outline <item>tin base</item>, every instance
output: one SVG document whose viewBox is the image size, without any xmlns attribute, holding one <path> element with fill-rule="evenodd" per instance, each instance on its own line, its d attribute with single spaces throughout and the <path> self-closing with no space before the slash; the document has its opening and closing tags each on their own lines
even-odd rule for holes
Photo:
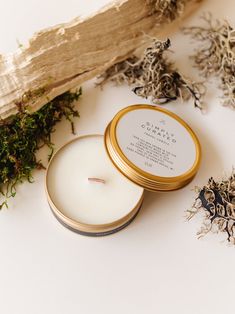
<svg viewBox="0 0 235 314">
<path fill-rule="evenodd" d="M 128 221 L 122 225 L 114 229 L 108 231 L 98 232 L 88 232 L 82 231 L 78 229 L 72 227 L 68 225 L 58 217 L 50 206 L 50 208 L 54 216 L 63 226 L 72 231 L 76 233 L 84 236 L 95 237 L 101 237 L 113 234 L 120 231 L 125 228 L 135 219 L 139 212 L 141 208 L 143 203 L 142 202 L 139 208 L 133 217 Z"/>
</svg>

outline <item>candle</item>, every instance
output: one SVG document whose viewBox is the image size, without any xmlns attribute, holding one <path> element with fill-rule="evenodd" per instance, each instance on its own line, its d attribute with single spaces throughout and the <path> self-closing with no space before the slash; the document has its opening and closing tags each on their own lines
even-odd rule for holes
<svg viewBox="0 0 235 314">
<path fill-rule="evenodd" d="M 64 146 L 54 155 L 48 167 L 46 178 L 46 190 L 49 203 L 52 210 L 61 223 L 72 229 L 81 233 L 89 235 L 103 235 L 115 232 L 124 227 L 133 219 L 138 212 L 142 202 L 144 189 L 129 180 L 117 170 L 110 160 L 105 150 L 103 136 L 99 135 L 90 135 L 77 138 Z"/>
<path fill-rule="evenodd" d="M 142 204 L 144 190 L 156 191 L 169 191 L 181 188 L 190 182 L 197 173 L 201 158 L 201 150 L 198 138 L 188 124 L 175 114 L 165 109 L 149 105 L 132 105 L 118 112 L 106 128 L 104 136 L 100 135 L 89 135 L 78 138 L 68 143 L 56 153 L 49 164 L 46 177 L 46 191 L 49 204 L 53 212 L 59 221 L 67 227 L 82 234 L 93 236 L 100 236 L 110 234 L 120 230 L 126 226 L 135 218 Z"/>
</svg>

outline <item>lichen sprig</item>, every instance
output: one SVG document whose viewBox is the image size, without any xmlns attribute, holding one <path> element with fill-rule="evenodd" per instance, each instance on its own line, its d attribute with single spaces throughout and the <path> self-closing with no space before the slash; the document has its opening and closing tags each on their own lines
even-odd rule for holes
<svg viewBox="0 0 235 314">
<path fill-rule="evenodd" d="M 200 231 L 198 232 L 198 236 L 201 237 L 208 233 L 209 231 L 216 232 L 225 232 L 227 235 L 227 239 L 230 243 L 235 244 L 235 173 L 233 172 L 231 176 L 228 178 L 217 182 L 212 178 L 209 179 L 208 184 L 203 187 L 198 189 L 198 194 L 192 208 L 187 211 L 187 218 L 190 219 L 196 214 L 201 211 L 203 211 L 205 215 L 205 218 Z"/>
<path fill-rule="evenodd" d="M 71 124 L 72 132 L 74 132 L 73 120 L 71 119 L 80 116 L 74 106 L 74 102 L 77 101 L 81 94 L 81 89 L 76 92 L 67 92 L 56 98 L 45 105 L 39 110 L 33 113 L 29 113 L 25 108 L 25 104 L 20 107 L 20 102 L 18 105 L 20 112 L 9 120 L 4 120 L 0 121 L 0 191 L 2 195 L 2 203 L 0 200 L 0 210 L 4 205 L 7 206 L 7 199 L 10 197 L 14 197 L 16 193 L 16 185 L 24 180 L 32 181 L 32 171 L 35 169 L 40 169 L 44 168 L 40 160 L 37 160 L 36 153 L 42 146 L 47 145 L 49 149 L 49 159 L 53 153 L 53 144 L 51 140 L 51 135 L 55 129 L 55 125 L 65 117 Z"/>
<path fill-rule="evenodd" d="M 174 20 L 184 12 L 185 5 L 187 1 L 188 0 L 147 0 L 147 4 L 151 6 L 152 7 L 151 14 L 156 14 L 157 20 L 156 22 L 157 24 L 162 22 L 165 21 L 169 22 Z"/>
<path fill-rule="evenodd" d="M 203 103 L 202 99 L 205 92 L 204 84 L 200 83 L 191 82 L 183 77 L 175 68 L 172 62 L 168 60 L 165 54 L 171 44 L 169 39 L 163 42 L 156 39 L 154 39 L 149 47 L 145 51 L 142 57 L 139 58 L 135 56 L 129 58 L 110 67 L 100 78 L 98 85 L 102 85 L 108 81 L 112 81 L 118 84 L 126 83 L 129 85 L 136 85 L 133 89 L 134 93 L 141 97 L 148 98 L 155 104 L 162 104 L 181 98 L 187 101 L 190 97 L 194 98 L 194 106 L 203 109 Z"/>
<path fill-rule="evenodd" d="M 220 77 L 220 86 L 223 92 L 223 99 L 222 101 L 223 105 L 228 106 L 235 109 L 235 29 L 226 21 L 220 21 L 213 19 L 211 14 L 205 14 L 201 17 L 205 25 L 186 28 L 183 30 L 185 34 L 189 35 L 196 41 L 200 43 L 200 45 L 195 51 L 192 57 L 194 61 L 194 65 L 200 70 L 200 72 L 205 78 L 212 77 Z"/>
</svg>

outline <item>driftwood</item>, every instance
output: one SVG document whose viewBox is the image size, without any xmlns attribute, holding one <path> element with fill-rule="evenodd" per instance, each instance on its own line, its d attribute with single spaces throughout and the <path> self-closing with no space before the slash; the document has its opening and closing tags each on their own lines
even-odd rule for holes
<svg viewBox="0 0 235 314">
<path fill-rule="evenodd" d="M 20 48 L 13 54 L 0 57 L 0 118 L 4 119 L 18 112 L 20 103 L 26 106 L 33 111 L 37 110 L 50 100 L 66 91 L 79 85 L 85 81 L 102 73 L 113 64 L 126 58 L 146 40 L 146 34 L 164 36 L 179 22 L 171 21 L 167 18 L 159 18 L 159 13 L 154 6 L 154 0 L 117 0 L 94 15 L 83 20 L 78 18 L 69 23 L 56 26 L 42 31 L 34 35 L 27 47 Z M 196 9 L 201 0 L 185 0 L 184 11 L 180 18 L 184 18 Z"/>
</svg>

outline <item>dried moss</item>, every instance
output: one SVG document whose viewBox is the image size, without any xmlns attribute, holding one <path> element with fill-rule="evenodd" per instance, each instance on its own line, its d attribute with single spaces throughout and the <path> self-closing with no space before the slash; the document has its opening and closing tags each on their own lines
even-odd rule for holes
<svg viewBox="0 0 235 314">
<path fill-rule="evenodd" d="M 165 55 L 166 52 L 170 46 L 170 41 L 169 39 L 163 42 L 156 39 L 154 39 L 150 46 L 145 51 L 142 57 L 139 58 L 135 56 L 129 58 L 110 67 L 100 78 L 98 85 L 102 85 L 111 80 L 117 84 L 127 83 L 129 85 L 134 85 L 133 92 L 139 96 L 146 98 L 150 98 L 151 101 L 156 104 L 162 104 L 181 98 L 185 100 L 189 99 L 191 97 L 193 98 L 195 107 L 201 108 L 203 107 L 203 103 L 202 99 L 205 92 L 204 84 L 200 83 L 191 82 L 183 77 L 175 68 L 173 64 L 169 61 Z"/>
<path fill-rule="evenodd" d="M 235 109 L 235 29 L 226 21 L 219 21 L 212 18 L 211 14 L 205 14 L 202 18 L 204 25 L 197 26 L 186 28 L 184 29 L 184 33 L 189 35 L 201 45 L 196 49 L 194 54 L 192 57 L 194 61 L 194 65 L 199 69 L 203 77 L 219 77 L 220 81 L 220 86 L 223 92 L 223 105 L 228 106 Z"/>
<path fill-rule="evenodd" d="M 164 21 L 168 21 L 168 22 L 172 21 L 182 14 L 184 11 L 185 6 L 186 2 L 189 2 L 190 0 L 148 0 L 146 1 L 149 6 L 151 6 L 150 14 L 156 14 L 157 19 L 156 24 L 160 23 Z"/>
<path fill-rule="evenodd" d="M 81 89 L 77 92 L 67 92 L 51 101 L 36 112 L 30 114 L 25 107 L 25 99 L 22 99 L 22 104 L 18 104 L 20 112 L 7 121 L 4 120 L 0 121 L 0 191 L 2 195 L 2 201 L 0 208 L 7 204 L 7 198 L 15 196 L 17 183 L 27 180 L 32 183 L 32 171 L 35 169 L 45 168 L 40 161 L 36 157 L 36 153 L 42 146 L 47 145 L 49 149 L 49 159 L 53 153 L 53 144 L 51 141 L 51 135 L 55 129 L 55 125 L 65 117 L 71 124 L 72 132 L 74 132 L 73 120 L 72 119 L 79 116 L 78 112 L 74 107 L 74 101 L 77 101 L 81 94 Z"/>
<path fill-rule="evenodd" d="M 225 232 L 227 235 L 227 239 L 230 243 L 235 244 L 235 173 L 233 172 L 231 176 L 227 179 L 222 180 L 217 182 L 212 178 L 209 179 L 208 184 L 203 187 L 198 189 L 198 194 L 194 203 L 191 209 L 187 211 L 187 218 L 190 219 L 196 214 L 202 210 L 205 214 L 205 218 L 201 229 L 198 233 L 199 237 L 203 236 L 209 232 Z"/>
</svg>

